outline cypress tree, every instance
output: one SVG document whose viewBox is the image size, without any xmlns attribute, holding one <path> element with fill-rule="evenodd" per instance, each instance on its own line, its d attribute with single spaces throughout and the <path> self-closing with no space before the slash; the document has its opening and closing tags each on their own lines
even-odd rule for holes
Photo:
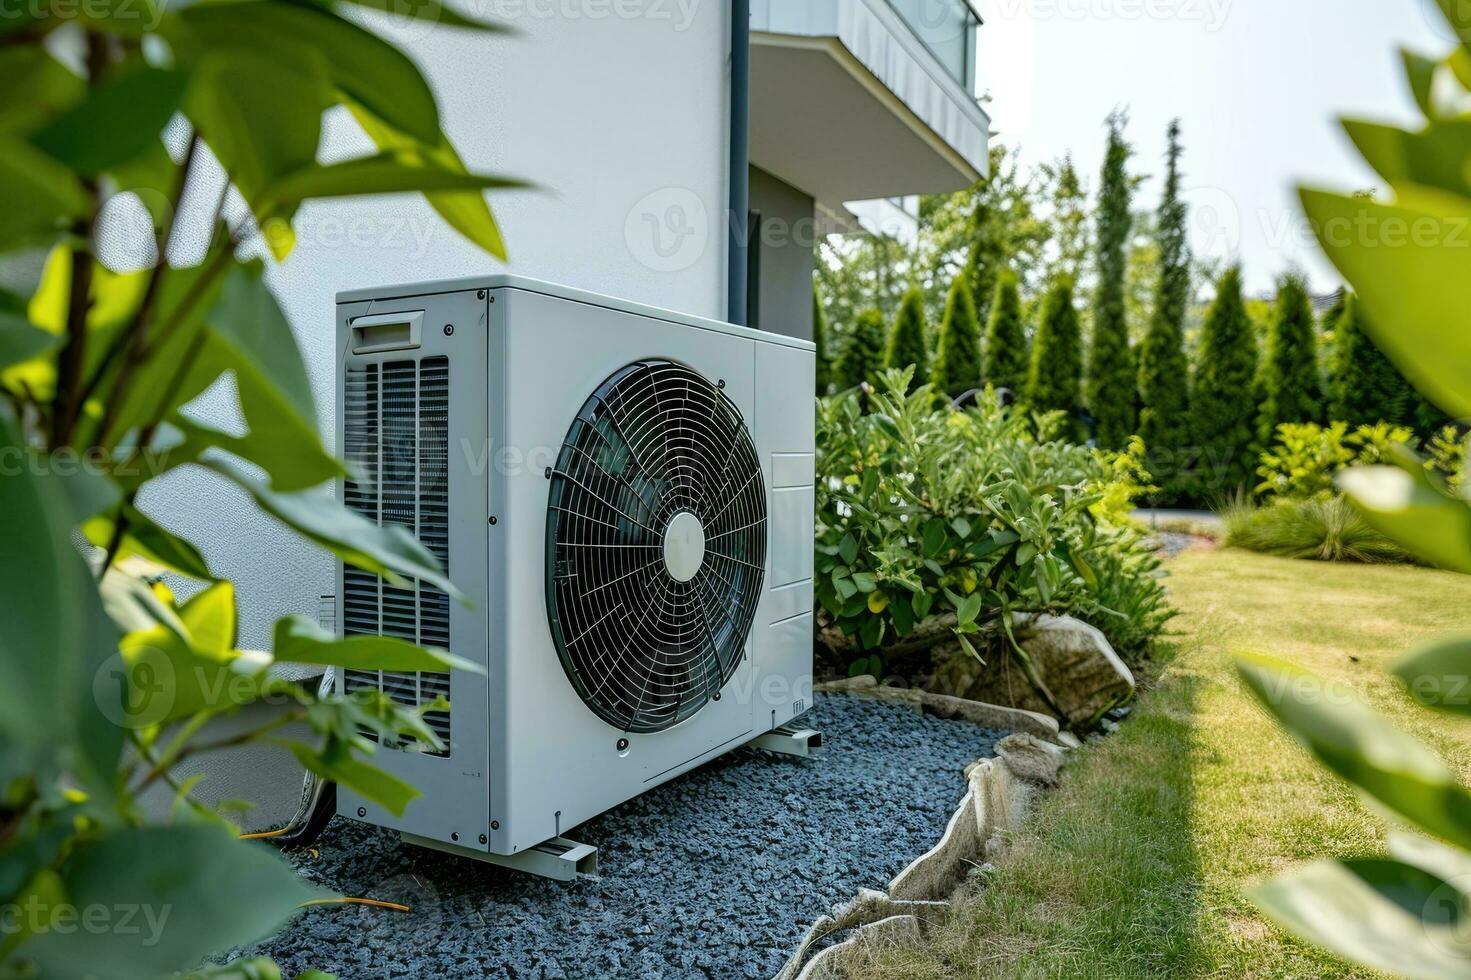
<svg viewBox="0 0 1471 980">
<path fill-rule="evenodd" d="M 828 354 L 828 322 L 820 294 L 814 283 L 813 294 L 813 309 L 812 318 L 813 340 L 816 347 L 816 365 L 815 388 L 818 397 L 824 397 L 829 393 L 833 373 Z"/>
<path fill-rule="evenodd" d="M 1178 453 L 1188 445 L 1188 365 L 1184 349 L 1184 324 L 1190 297 L 1190 260 L 1187 236 L 1187 207 L 1180 197 L 1180 125 L 1178 119 L 1170 125 L 1166 181 L 1156 229 L 1159 260 L 1156 300 L 1148 331 L 1139 351 L 1139 389 L 1141 401 L 1139 432 L 1151 454 L 1151 468 L 1156 482 L 1169 489 L 1176 474 Z"/>
<path fill-rule="evenodd" d="M 1127 119 L 1119 112 L 1108 118 L 1108 144 L 1101 176 L 1097 220 L 1097 280 L 1094 297 L 1092 334 L 1086 369 L 1085 396 L 1096 426 L 1095 433 L 1098 444 L 1105 449 L 1120 449 L 1135 432 L 1136 382 L 1129 345 L 1126 306 L 1126 283 L 1129 244 L 1132 221 L 1131 207 L 1132 185 L 1126 169 L 1131 150 L 1122 133 Z"/>
<path fill-rule="evenodd" d="M 1066 411 L 1071 419 L 1067 431 L 1070 438 L 1080 441 L 1085 436 L 1077 416 L 1081 397 L 1082 367 L 1082 343 L 1080 321 L 1075 305 L 1072 279 L 1064 275 L 1058 277 L 1044 299 L 1034 342 L 1025 399 L 1033 411 Z"/>
<path fill-rule="evenodd" d="M 884 352 L 884 322 L 882 313 L 876 307 L 858 313 L 837 365 L 836 382 L 840 390 L 847 390 L 866 382 L 871 384 L 875 382 L 883 364 Z"/>
<path fill-rule="evenodd" d="M 1199 454 L 1195 467 L 1194 493 L 1201 500 L 1255 486 L 1256 404 L 1251 396 L 1258 376 L 1258 353 L 1254 326 L 1243 302 L 1240 267 L 1231 267 L 1221 278 L 1203 324 L 1191 400 L 1191 433 Z"/>
<path fill-rule="evenodd" d="M 1016 398 L 1021 396 L 1027 380 L 1029 356 L 1018 281 L 1015 273 L 1007 268 L 1000 275 L 991 309 L 984 346 L 983 376 L 986 383 L 998 389 L 1009 389 Z"/>
<path fill-rule="evenodd" d="M 928 351 L 926 345 L 926 327 L 923 291 L 916 286 L 905 291 L 888 339 L 884 362 L 885 367 L 891 369 L 903 369 L 913 365 L 914 372 L 911 384 L 911 390 L 924 384 L 928 379 Z"/>
<path fill-rule="evenodd" d="M 1382 422 L 1415 426 L 1413 391 L 1398 370 L 1378 348 L 1364 329 L 1362 305 L 1350 294 L 1336 323 L 1333 367 L 1330 385 L 1330 415 L 1332 420 L 1349 422 L 1352 426 Z"/>
<path fill-rule="evenodd" d="M 979 320 L 968 282 L 962 276 L 956 278 L 949 292 L 938 338 L 938 348 L 932 380 L 940 390 L 952 398 L 956 398 L 980 386 L 982 377 L 981 332 Z"/>
<path fill-rule="evenodd" d="M 1258 433 L 1264 445 L 1272 442 L 1278 424 L 1317 421 L 1322 410 L 1321 383 L 1316 346 L 1316 327 L 1305 282 L 1299 275 L 1287 275 L 1281 282 L 1267 339 L 1261 375 L 1263 398 L 1259 420 Z"/>
</svg>

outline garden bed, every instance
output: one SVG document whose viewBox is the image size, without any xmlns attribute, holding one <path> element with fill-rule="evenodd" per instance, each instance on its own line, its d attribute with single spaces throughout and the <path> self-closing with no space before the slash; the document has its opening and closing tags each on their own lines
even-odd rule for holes
<svg viewBox="0 0 1471 980">
<path fill-rule="evenodd" d="M 942 836 L 966 788 L 959 774 L 974 761 L 990 755 L 1002 732 L 921 714 L 903 705 L 832 694 L 820 695 L 807 722 L 823 729 L 826 747 L 814 757 L 795 760 L 744 748 L 654 790 L 574 830 L 570 836 L 601 847 L 599 879 L 560 884 L 401 844 L 389 833 L 338 818 L 328 827 L 316 857 L 301 852 L 292 856 L 304 876 L 347 895 L 402 902 L 413 907 L 409 914 L 355 906 L 308 909 L 257 952 L 275 957 L 286 975 L 313 967 L 343 976 L 404 977 L 472 974 L 493 977 L 767 978 L 776 974 L 815 918 L 865 888 L 881 888 Z"/>
</svg>

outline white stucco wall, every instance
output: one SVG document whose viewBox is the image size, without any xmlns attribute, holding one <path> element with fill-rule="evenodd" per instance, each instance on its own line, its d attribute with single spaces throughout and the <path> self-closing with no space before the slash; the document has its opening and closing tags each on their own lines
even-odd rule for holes
<svg viewBox="0 0 1471 980">
<path fill-rule="evenodd" d="M 540 189 L 492 194 L 491 202 L 509 245 L 510 271 L 713 318 L 724 316 L 729 23 L 726 3 L 693 0 L 469 0 L 459 8 L 516 27 L 514 38 L 375 20 L 419 62 L 439 97 L 444 124 L 470 168 L 533 180 Z M 332 433 L 334 296 L 340 289 L 468 275 L 500 265 L 461 239 L 418 197 L 403 196 L 309 204 L 298 217 L 298 248 L 270 277 L 295 329 L 316 391 L 323 432 Z M 188 471 L 170 479 L 143 503 L 148 511 L 204 547 L 214 569 L 234 580 L 240 593 L 242 646 L 268 648 L 270 624 L 288 613 L 317 614 L 319 595 L 332 591 L 333 561 L 265 518 L 242 519 L 251 509 L 241 494 L 210 476 Z M 652 247 L 654 227 L 673 205 L 682 209 L 684 224 L 706 229 L 664 256 Z M 328 118 L 324 156 L 373 150 L 346 114 Z M 231 414 L 233 394 L 219 390 L 204 400 L 203 412 L 219 421 Z"/>
</svg>

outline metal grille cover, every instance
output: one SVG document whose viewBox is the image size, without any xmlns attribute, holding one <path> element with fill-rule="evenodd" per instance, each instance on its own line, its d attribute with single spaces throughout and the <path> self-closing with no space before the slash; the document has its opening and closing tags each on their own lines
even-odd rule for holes
<svg viewBox="0 0 1471 980">
<path fill-rule="evenodd" d="M 344 399 L 344 453 L 366 478 L 363 483 L 346 482 L 344 494 L 345 505 L 379 524 L 399 524 L 415 534 L 448 570 L 448 360 L 444 357 L 404 360 L 348 366 Z M 431 647 L 450 647 L 448 594 L 424 582 L 405 588 L 390 585 L 377 575 L 348 566 L 343 569 L 344 635 L 388 635 Z M 379 689 L 401 705 L 416 706 L 450 695 L 450 674 L 362 670 L 346 670 L 343 690 Z M 450 720 L 448 712 L 429 712 L 424 719 L 448 747 L 450 740 Z"/>
<path fill-rule="evenodd" d="M 644 733 L 666 730 L 698 713 L 732 677 L 742 659 L 765 571 L 767 506 L 759 459 L 739 410 L 717 386 L 687 367 L 661 359 L 632 363 L 608 378 L 586 402 L 571 426 L 552 474 L 546 537 L 548 614 L 555 645 L 567 676 L 587 705 L 608 724 L 625 731 Z"/>
</svg>

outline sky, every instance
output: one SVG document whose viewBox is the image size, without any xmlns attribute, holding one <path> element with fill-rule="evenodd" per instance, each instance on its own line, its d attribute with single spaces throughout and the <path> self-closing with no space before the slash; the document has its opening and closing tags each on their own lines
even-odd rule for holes
<svg viewBox="0 0 1471 980">
<path fill-rule="evenodd" d="M 1020 149 L 1024 161 L 1036 165 L 1070 151 L 1093 192 L 1103 155 L 1105 117 L 1116 107 L 1128 110 L 1133 173 L 1160 174 L 1169 119 L 1180 116 L 1184 131 L 1187 198 L 1192 206 L 1192 247 L 1198 254 L 1243 261 L 1249 291 L 1267 292 L 1277 276 L 1291 269 L 1305 271 L 1318 291 L 1335 289 L 1341 280 L 1315 247 L 1296 203 L 1295 186 L 1303 182 L 1355 191 L 1378 185 L 1335 122 L 1345 114 L 1409 125 L 1417 118 L 1400 69 L 1400 46 L 1439 56 L 1451 49 L 1451 36 L 1430 0 L 981 0 L 986 19 L 978 44 L 980 91 L 987 92 L 997 141 Z M 1156 206 L 1162 181 L 1152 178 L 1139 191 L 1135 208 Z"/>
</svg>

